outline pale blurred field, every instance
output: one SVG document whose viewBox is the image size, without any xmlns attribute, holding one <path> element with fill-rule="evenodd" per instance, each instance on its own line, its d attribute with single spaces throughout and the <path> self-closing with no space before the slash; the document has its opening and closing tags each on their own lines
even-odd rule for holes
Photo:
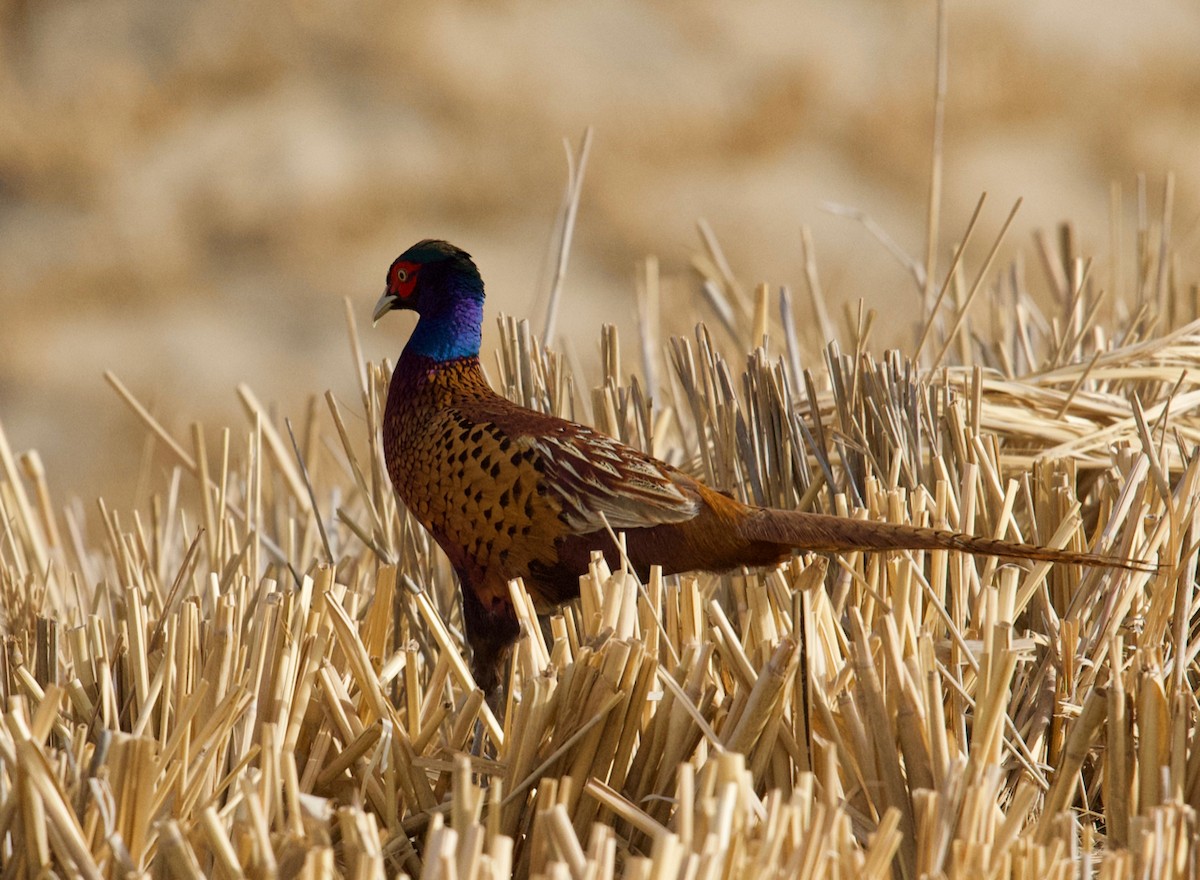
<svg viewBox="0 0 1200 880">
<path fill-rule="evenodd" d="M 595 354 L 598 323 L 615 320 L 631 332 L 634 266 L 648 253 L 661 259 L 678 331 L 700 317 L 688 258 L 697 249 L 696 219 L 709 221 L 742 281 L 802 286 L 800 227 L 812 227 L 825 289 L 834 303 L 859 300 L 894 318 L 875 338 L 880 346 L 912 339 L 903 315 L 916 313 L 915 289 L 903 268 L 858 224 L 823 210 L 830 201 L 864 210 L 913 256 L 923 254 L 934 63 L 934 7 L 929 2 L 573 3 L 295 3 L 7 2 L 0 10 L 0 415 L 15 449 L 39 448 L 58 496 L 104 494 L 116 507 L 133 504 L 145 433 L 101 378 L 111 368 L 182 439 L 194 419 L 213 427 L 243 421 L 233 387 L 243 381 L 293 416 L 311 392 L 353 393 L 341 298 L 352 297 L 371 358 L 398 353 L 411 318 L 366 330 L 389 260 L 419 237 L 445 237 L 473 252 L 483 270 L 494 309 L 541 320 L 565 167 L 562 138 L 596 130 L 566 288 L 563 334 L 584 363 Z M 1175 236 L 1182 280 L 1195 279 L 1200 180 L 1200 6 L 1187 2 L 1020 2 L 950 3 L 943 261 L 982 189 L 991 195 L 982 235 L 993 236 L 1014 198 L 1026 198 L 1006 252 L 1028 247 L 1031 230 L 1072 219 L 1086 253 L 1108 253 L 1110 184 L 1123 186 L 1126 236 L 1133 237 L 1135 174 L 1145 173 L 1157 200 L 1166 172 L 1176 173 Z"/>
</svg>

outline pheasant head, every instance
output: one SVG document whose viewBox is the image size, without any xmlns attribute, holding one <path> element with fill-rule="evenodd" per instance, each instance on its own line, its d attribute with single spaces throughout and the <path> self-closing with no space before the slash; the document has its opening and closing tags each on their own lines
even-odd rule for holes
<svg viewBox="0 0 1200 880">
<path fill-rule="evenodd" d="M 424 239 L 403 252 L 391 265 L 388 271 L 385 290 L 374 310 L 375 322 L 392 309 L 414 310 L 419 316 L 418 323 L 406 347 L 406 351 L 439 361 L 478 356 L 480 347 L 484 294 L 484 286 L 478 270 L 468 253 L 444 241 Z"/>
</svg>

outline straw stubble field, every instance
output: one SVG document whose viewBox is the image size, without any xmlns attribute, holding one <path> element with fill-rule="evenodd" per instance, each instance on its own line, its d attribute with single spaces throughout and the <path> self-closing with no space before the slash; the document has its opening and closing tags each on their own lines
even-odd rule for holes
<svg viewBox="0 0 1200 880">
<path fill-rule="evenodd" d="M 1169 224 L 1145 221 L 1127 282 L 1114 272 L 1106 293 L 1070 235 L 1038 242 L 1036 278 L 1019 259 L 1001 273 L 956 257 L 927 330 L 910 355 L 869 356 L 870 315 L 850 315 L 839 335 L 814 282 L 805 297 L 739 284 L 711 238 L 695 263 L 711 307 L 710 329 L 660 345 L 654 263 L 641 275 L 641 380 L 623 369 L 615 331 L 604 332 L 600 381 L 584 381 L 522 322 L 506 319 L 491 378 L 513 400 L 590 422 L 755 502 L 899 520 L 1159 562 L 1158 573 L 1007 563 L 944 552 L 798 557 L 778 571 L 638 581 L 597 561 L 577 602 L 540 624 L 519 582 L 512 587 L 524 624 L 505 705 L 493 712 L 463 662 L 455 580 L 441 554 L 396 502 L 383 466 L 377 432 L 390 368 L 361 358 L 354 304 L 346 313 L 360 399 L 314 394 L 306 411 L 284 419 L 240 386 L 246 425 L 173 436 L 115 375 L 108 381 L 155 442 L 145 506 L 130 512 L 76 504 L 59 507 L 34 450 L 17 454 L 0 429 L 0 586 L 6 651 L 0 657 L 0 855 L 4 876 L 451 877 L 1157 877 L 1196 876 L 1200 751 L 1196 742 L 1196 569 L 1200 346 L 1195 291 L 1170 271 Z M 805 347 L 806 338 L 840 336 L 845 346 Z"/>
</svg>

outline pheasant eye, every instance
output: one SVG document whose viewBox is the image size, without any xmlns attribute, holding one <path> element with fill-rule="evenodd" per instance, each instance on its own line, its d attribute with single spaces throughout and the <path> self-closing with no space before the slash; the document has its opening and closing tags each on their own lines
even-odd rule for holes
<svg viewBox="0 0 1200 880">
<path fill-rule="evenodd" d="M 407 282 L 408 278 L 408 274 L 406 270 L 402 268 L 397 270 L 396 277 L 397 283 L 403 283 Z"/>
</svg>

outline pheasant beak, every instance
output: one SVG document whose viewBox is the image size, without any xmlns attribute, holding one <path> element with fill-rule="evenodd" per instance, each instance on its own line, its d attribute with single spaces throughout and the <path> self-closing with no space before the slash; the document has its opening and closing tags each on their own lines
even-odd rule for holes
<svg viewBox="0 0 1200 880">
<path fill-rule="evenodd" d="M 394 304 L 398 298 L 393 294 L 385 292 L 378 301 L 374 309 L 373 316 L 373 324 L 377 324 L 380 319 L 389 311 L 392 309 Z"/>
</svg>

